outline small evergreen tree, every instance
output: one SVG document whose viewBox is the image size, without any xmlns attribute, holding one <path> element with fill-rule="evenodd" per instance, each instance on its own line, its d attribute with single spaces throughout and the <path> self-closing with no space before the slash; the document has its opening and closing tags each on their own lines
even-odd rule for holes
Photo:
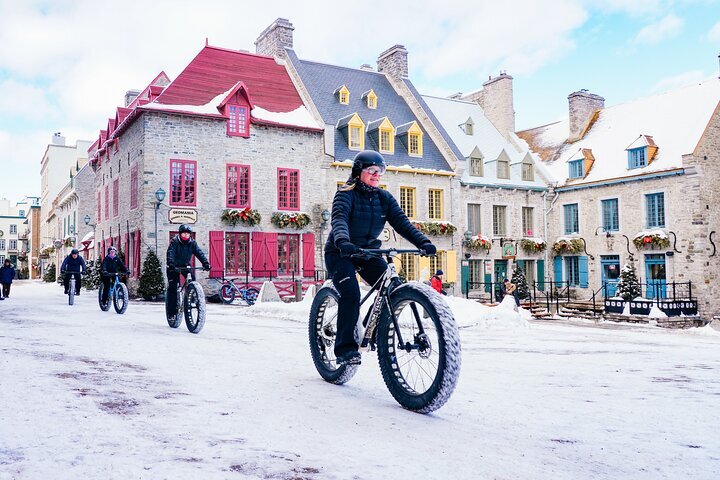
<svg viewBox="0 0 720 480">
<path fill-rule="evenodd" d="M 93 290 L 98 288 L 101 282 L 100 272 L 102 261 L 99 259 L 95 260 L 91 260 L 87 262 L 87 274 L 82 279 L 82 286 L 89 290 Z"/>
<path fill-rule="evenodd" d="M 165 286 L 160 262 L 156 254 L 152 250 L 148 250 L 143 266 L 140 278 L 138 290 L 138 295 L 142 296 L 145 300 L 150 300 L 162 295 L 165 290 Z"/>
<path fill-rule="evenodd" d="M 625 265 L 621 271 L 619 280 L 617 286 L 616 295 L 627 301 L 631 300 L 641 295 L 641 288 L 637 276 L 633 262 Z"/>
<path fill-rule="evenodd" d="M 511 282 L 516 285 L 519 299 L 522 300 L 526 299 L 530 297 L 528 284 L 525 275 L 524 271 L 520 268 L 516 267 L 513 272 L 511 279 Z"/>
<path fill-rule="evenodd" d="M 43 281 L 46 282 L 50 283 L 55 282 L 56 278 L 56 267 L 54 263 L 51 263 L 47 268 L 44 273 L 43 276 Z"/>
</svg>

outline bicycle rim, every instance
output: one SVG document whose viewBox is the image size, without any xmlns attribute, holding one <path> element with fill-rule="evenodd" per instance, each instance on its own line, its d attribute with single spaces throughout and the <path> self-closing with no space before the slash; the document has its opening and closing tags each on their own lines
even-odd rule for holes
<svg viewBox="0 0 720 480">
<path fill-rule="evenodd" d="M 186 325 L 188 329 L 191 333 L 199 333 L 203 328 L 205 321 L 205 300 L 203 290 L 199 283 L 195 282 L 190 282 L 187 286 L 185 296 L 185 307 L 184 309 Z"/>
<path fill-rule="evenodd" d="M 246 290 L 245 295 L 245 300 L 248 305 L 254 305 L 260 292 L 255 288 L 251 287 Z"/>
<path fill-rule="evenodd" d="M 102 311 L 106 311 L 109 310 L 110 304 L 109 297 L 107 302 L 103 303 L 102 301 L 102 297 L 104 290 L 104 284 L 100 283 L 100 284 L 98 288 L 98 303 Z"/>
<path fill-rule="evenodd" d="M 226 284 L 221 287 L 220 292 L 220 296 L 222 300 L 225 304 L 229 304 L 233 302 L 236 294 L 234 288 L 230 285 Z"/>
<path fill-rule="evenodd" d="M 117 314 L 124 314 L 127 308 L 128 304 L 128 290 L 125 284 L 119 282 L 115 289 L 115 292 L 113 298 L 113 302 L 114 308 Z"/>
<path fill-rule="evenodd" d="M 75 282 L 74 278 L 72 278 L 69 283 L 68 297 L 68 301 L 69 305 L 74 305 L 75 289 Z"/>
</svg>

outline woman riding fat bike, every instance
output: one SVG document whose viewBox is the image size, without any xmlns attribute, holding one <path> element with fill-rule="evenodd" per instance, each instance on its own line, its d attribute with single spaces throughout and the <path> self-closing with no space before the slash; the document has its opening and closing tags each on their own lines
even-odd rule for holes
<svg viewBox="0 0 720 480">
<path fill-rule="evenodd" d="M 192 229 L 188 224 L 184 224 L 179 227 L 179 232 L 171 241 L 167 249 L 166 262 L 166 272 L 168 280 L 168 287 L 166 291 L 166 316 L 169 324 L 174 323 L 178 312 L 178 288 L 181 273 L 187 279 L 187 270 L 178 270 L 178 267 L 185 267 L 189 265 L 193 256 L 197 257 L 201 262 L 204 270 L 210 270 L 210 263 L 202 250 L 192 237 Z"/>
</svg>

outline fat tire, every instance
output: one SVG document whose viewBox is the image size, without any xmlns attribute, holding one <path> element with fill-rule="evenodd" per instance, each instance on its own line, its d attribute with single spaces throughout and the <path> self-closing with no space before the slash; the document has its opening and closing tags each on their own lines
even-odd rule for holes
<svg viewBox="0 0 720 480">
<path fill-rule="evenodd" d="M 123 283 L 119 282 L 115 290 L 115 294 L 113 296 L 113 305 L 115 310 L 117 314 L 124 314 L 127 309 L 129 301 L 128 292 L 127 286 Z"/>
<path fill-rule="evenodd" d="M 259 290 L 253 287 L 250 287 L 246 289 L 245 296 L 245 302 L 250 306 L 254 305 L 259 295 Z"/>
<path fill-rule="evenodd" d="M 223 303 L 230 304 L 234 301 L 236 294 L 235 290 L 232 286 L 228 284 L 223 284 L 220 290 L 220 297 Z"/>
<path fill-rule="evenodd" d="M 437 333 L 437 345 L 432 345 L 432 349 L 437 349 L 438 355 L 437 371 L 429 387 L 423 392 L 417 392 L 406 382 L 398 362 L 396 348 L 395 327 L 386 307 L 381 316 L 377 330 L 378 360 L 384 381 L 391 394 L 401 406 L 409 410 L 421 413 L 433 412 L 445 404 L 455 389 L 459 375 L 461 364 L 461 348 L 458 328 L 448 304 L 431 287 L 417 282 L 402 284 L 389 295 L 396 314 L 403 305 L 410 309 L 408 302 L 414 302 L 428 313 L 427 318 L 421 318 L 423 325 L 431 323 Z M 407 333 L 403 331 L 403 340 L 408 342 Z"/>
<path fill-rule="evenodd" d="M 333 352 L 337 327 L 337 316 L 334 321 L 326 322 L 325 315 L 329 303 L 333 302 L 337 305 L 340 295 L 334 288 L 328 286 L 320 289 L 314 297 L 309 316 L 309 344 L 313 362 L 319 374 L 325 381 L 338 385 L 348 382 L 357 372 L 359 365 L 347 365 L 337 366 Z M 328 336 L 328 331 L 333 334 Z M 326 335 L 322 335 L 324 329 Z M 332 327 L 329 331 L 328 326 Z"/>
<path fill-rule="evenodd" d="M 102 283 L 101 282 L 98 288 L 98 302 L 99 306 L 102 311 L 108 311 L 110 307 L 110 300 L 108 297 L 108 301 L 103 304 L 102 300 L 102 296 L 104 289 L 104 284 Z"/>
<path fill-rule="evenodd" d="M 75 289 L 75 280 L 74 276 L 70 279 L 69 283 L 68 296 L 68 303 L 70 306 L 74 305 Z"/>
<path fill-rule="evenodd" d="M 168 324 L 171 328 L 178 328 L 181 324 L 183 312 L 182 309 L 182 291 L 180 286 L 178 284 L 177 293 L 177 299 L 176 312 L 175 316 L 171 317 L 167 317 L 167 307 L 166 310 L 166 316 Z M 165 301 L 167 305 L 168 296 L 166 295 Z"/>
<path fill-rule="evenodd" d="M 201 285 L 195 281 L 191 281 L 186 287 L 184 303 L 184 310 L 186 325 L 188 329 L 191 333 L 198 334 L 203 328 L 205 323 L 206 307 L 204 293 Z M 192 297 L 196 297 L 194 303 Z M 194 304 L 198 308 L 192 308 Z"/>
</svg>

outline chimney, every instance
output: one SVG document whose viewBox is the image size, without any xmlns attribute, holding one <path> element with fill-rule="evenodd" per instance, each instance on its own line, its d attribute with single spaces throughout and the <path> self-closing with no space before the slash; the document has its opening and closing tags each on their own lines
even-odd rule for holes
<svg viewBox="0 0 720 480">
<path fill-rule="evenodd" d="M 257 54 L 271 56 L 278 58 L 285 58 L 285 48 L 293 48 L 293 34 L 294 26 L 286 19 L 282 18 L 278 18 L 260 34 L 255 42 Z"/>
<path fill-rule="evenodd" d="M 569 110 L 569 132 L 568 141 L 572 142 L 578 140 L 592 118 L 595 112 L 604 108 L 604 98 L 598 95 L 590 93 L 587 89 L 583 89 L 572 93 L 568 96 Z"/>
<path fill-rule="evenodd" d="M 483 85 L 482 89 L 462 97 L 462 100 L 472 101 L 478 103 L 483 109 L 485 115 L 488 119 L 506 139 L 509 139 L 510 133 L 515 131 L 515 118 L 513 92 L 513 77 L 509 75 L 503 70 L 497 77 L 490 77 Z"/>
<path fill-rule="evenodd" d="M 66 138 L 62 136 L 60 132 L 56 132 L 53 136 L 51 141 L 52 145 L 54 145 L 65 146 Z"/>
<path fill-rule="evenodd" d="M 136 90 L 127 90 L 125 96 L 125 107 L 127 107 L 136 99 L 141 92 L 142 91 Z"/>
<path fill-rule="evenodd" d="M 371 65 L 370 65 L 366 63 L 360 66 L 359 69 L 365 71 L 374 71 L 374 70 Z"/>
<path fill-rule="evenodd" d="M 392 77 L 399 79 L 408 77 L 408 70 L 407 51 L 403 45 L 394 45 L 394 46 L 380 54 L 377 60 L 377 71 L 381 73 L 385 73 Z"/>
</svg>

